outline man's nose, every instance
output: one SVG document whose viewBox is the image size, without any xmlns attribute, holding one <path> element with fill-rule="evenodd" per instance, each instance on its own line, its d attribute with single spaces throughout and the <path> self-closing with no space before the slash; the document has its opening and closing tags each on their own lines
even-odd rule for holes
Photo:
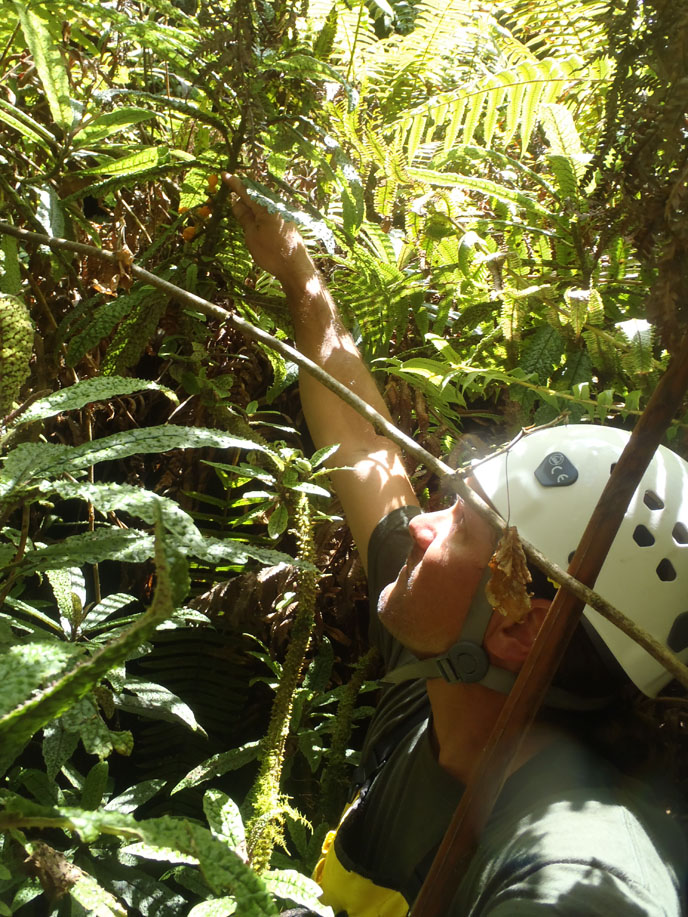
<svg viewBox="0 0 688 917">
<path fill-rule="evenodd" d="M 416 545 L 424 551 L 430 546 L 437 534 L 437 524 L 436 513 L 424 513 L 416 516 L 409 522 L 409 531 Z"/>
</svg>

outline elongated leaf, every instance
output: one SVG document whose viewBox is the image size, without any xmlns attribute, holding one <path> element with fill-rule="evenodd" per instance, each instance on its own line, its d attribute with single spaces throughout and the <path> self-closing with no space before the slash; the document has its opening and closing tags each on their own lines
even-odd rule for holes
<svg viewBox="0 0 688 917">
<path fill-rule="evenodd" d="M 75 366 L 83 357 L 90 350 L 100 344 L 103 339 L 109 336 L 113 329 L 136 309 L 142 306 L 142 301 L 150 298 L 151 302 L 158 302 L 161 297 L 150 286 L 144 285 L 134 289 L 130 293 L 117 296 L 114 300 L 103 303 L 96 308 L 85 324 L 81 324 L 69 341 L 66 359 L 69 366 Z M 108 378 L 115 378 L 114 374 Z"/>
<path fill-rule="evenodd" d="M 553 154 L 562 156 L 569 160 L 577 179 L 581 178 L 585 171 L 586 163 L 589 157 L 584 154 L 572 114 L 565 105 L 551 103 L 542 106 L 541 113 L 542 123 Z"/>
<path fill-rule="evenodd" d="M 144 148 L 136 153 L 125 156 L 117 160 L 105 163 L 101 165 L 80 171 L 79 175 L 98 175 L 129 176 L 169 163 L 169 149 L 165 146 Z"/>
<path fill-rule="evenodd" d="M 104 113 L 99 115 L 91 121 L 79 128 L 75 136 L 75 147 L 84 147 L 94 144 L 128 127 L 157 117 L 157 113 L 144 108 L 122 108 L 113 111 Z"/>
<path fill-rule="evenodd" d="M 205 735 L 205 730 L 199 725 L 191 708 L 172 691 L 159 684 L 149 682 L 134 676 L 128 676 L 124 691 L 115 697 L 115 703 L 118 708 L 127 712 L 136 713 L 156 719 L 171 722 L 181 723 L 195 732 Z"/>
<path fill-rule="evenodd" d="M 82 875 L 70 890 L 71 897 L 75 899 L 90 916 L 97 917 L 127 917 L 127 911 L 112 893 L 105 889 L 91 876 L 82 871 Z"/>
<path fill-rule="evenodd" d="M 164 391 L 168 396 L 176 399 L 173 393 L 156 383 L 148 380 L 111 376 L 85 380 L 58 391 L 33 403 L 15 422 L 16 426 L 48 418 L 69 410 L 78 410 L 91 403 L 141 391 Z"/>
<path fill-rule="evenodd" d="M 137 601 L 136 598 L 125 593 L 114 593 L 105 597 L 93 607 L 89 609 L 81 624 L 81 631 L 87 633 L 96 628 L 109 617 L 121 609 Z"/>
<path fill-rule="evenodd" d="M 80 738 L 86 752 L 97 756 L 102 759 L 107 757 L 114 752 L 125 755 L 130 755 L 133 747 L 133 738 L 130 732 L 111 730 L 103 718 L 93 697 L 85 695 L 67 710 L 61 718 L 61 722 L 67 730 L 75 734 Z"/>
<path fill-rule="evenodd" d="M 42 752 L 48 778 L 53 781 L 62 767 L 71 757 L 79 744 L 79 734 L 66 729 L 61 718 L 44 725 L 43 730 Z"/>
<path fill-rule="evenodd" d="M 182 449 L 205 446 L 223 449 L 242 449 L 265 452 L 266 447 L 258 443 L 213 430 L 201 428 L 187 428 L 169 425 L 125 431 L 74 447 L 45 443 L 23 443 L 7 455 L 0 477 L 0 499 L 10 495 L 12 490 L 34 478 L 48 474 L 72 473 L 89 467 L 101 461 L 112 461 L 136 454 L 156 453 L 178 448 Z"/>
<path fill-rule="evenodd" d="M 114 811 L 125 814 L 131 813 L 153 797 L 165 784 L 167 780 L 154 778 L 135 784 L 127 789 L 121 794 L 109 800 L 103 808 L 107 811 Z"/>
<path fill-rule="evenodd" d="M 125 507 L 129 514 L 152 524 L 160 512 L 165 529 L 191 548 L 193 544 L 202 542 L 203 538 L 192 519 L 175 501 L 139 487 L 123 484 L 105 484 L 85 482 L 55 481 L 43 481 L 40 486 L 40 491 L 46 495 L 55 494 L 66 500 L 78 498 L 91 503 L 102 513 L 114 512 Z"/>
<path fill-rule="evenodd" d="M 107 560 L 116 560 L 129 563 L 139 563 L 151 557 L 153 553 L 153 537 L 133 528 L 127 530 L 108 526 L 94 531 L 65 538 L 61 542 L 27 552 L 22 562 L 22 568 L 26 570 L 45 571 L 62 565 L 75 566 L 85 564 L 94 564 Z"/>
<path fill-rule="evenodd" d="M 204 812 L 213 835 L 219 839 L 227 843 L 245 860 L 247 860 L 245 831 L 239 808 L 229 796 L 218 790 L 210 789 L 204 794 L 203 803 Z"/>
<path fill-rule="evenodd" d="M 20 22 L 24 36 L 43 86 L 53 119 L 65 132 L 70 131 L 74 120 L 69 91 L 69 82 L 66 68 L 58 42 L 59 25 L 56 19 L 51 19 L 46 11 L 42 11 L 37 5 L 31 6 L 23 0 L 13 0 Z"/>
<path fill-rule="evenodd" d="M 229 917 L 236 913 L 237 905 L 236 899 L 232 897 L 223 897 L 202 902 L 194 906 L 189 912 L 187 917 Z"/>
<path fill-rule="evenodd" d="M 247 743 L 241 747 L 217 754 L 203 762 L 187 774 L 172 790 L 173 794 L 188 787 L 196 786 L 216 776 L 220 776 L 229 771 L 238 769 L 246 764 L 256 760 L 260 745 L 259 740 Z"/>
<path fill-rule="evenodd" d="M 476 192 L 518 206 L 535 213 L 554 218 L 553 214 L 538 201 L 522 192 L 507 188 L 493 181 L 479 177 L 463 175 L 449 172 L 439 172 L 425 168 L 410 167 L 408 170 L 410 177 L 433 187 L 454 187 Z"/>
<path fill-rule="evenodd" d="M 0 658 L 0 716 L 4 717 L 29 698 L 36 689 L 50 682 L 71 663 L 82 655 L 82 651 L 73 645 L 59 641 L 42 639 L 5 648 Z"/>
<path fill-rule="evenodd" d="M 102 760 L 95 763 L 86 776 L 82 791 L 80 803 L 83 808 L 90 809 L 95 809 L 99 807 L 102 801 L 106 786 L 109 773 L 109 766 L 107 761 Z"/>
<path fill-rule="evenodd" d="M 50 142 L 54 143 L 54 137 L 26 114 L 0 97 L 0 121 L 21 134 L 27 139 L 42 148 L 46 153 L 51 153 Z"/>
<path fill-rule="evenodd" d="M 328 906 L 321 904 L 319 900 L 322 890 L 318 884 L 311 879 L 295 870 L 270 870 L 263 875 L 263 879 L 267 888 L 279 898 L 286 899 L 307 908 L 321 917 L 334 917 L 334 911 Z"/>
<path fill-rule="evenodd" d="M 18 247 L 17 240 L 6 234 L 0 241 L 0 294 L 7 294 L 13 296 L 19 296 L 22 289 L 21 275 L 19 266 Z"/>
</svg>

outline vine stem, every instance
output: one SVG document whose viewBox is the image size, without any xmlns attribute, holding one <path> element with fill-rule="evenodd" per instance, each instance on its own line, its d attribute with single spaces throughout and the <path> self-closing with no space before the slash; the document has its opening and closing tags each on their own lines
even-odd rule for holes
<svg viewBox="0 0 688 917">
<path fill-rule="evenodd" d="M 290 635 L 289 645 L 276 691 L 267 732 L 261 748 L 261 766 L 254 785 L 249 793 L 248 804 L 252 811 L 246 827 L 248 851 L 252 867 L 261 874 L 268 868 L 274 847 L 281 839 L 285 805 L 281 792 L 282 775 L 286 743 L 290 732 L 295 695 L 304 665 L 315 622 L 315 607 L 317 584 L 312 518 L 307 496 L 300 493 L 294 515 L 294 531 L 299 547 L 298 558 L 311 564 L 309 569 L 299 569 L 297 589 L 298 607 Z"/>
<path fill-rule="evenodd" d="M 135 277 L 166 293 L 178 301 L 191 306 L 209 317 L 229 325 L 246 336 L 274 350 L 306 371 L 370 422 L 374 428 L 440 477 L 447 477 L 456 493 L 498 531 L 504 533 L 506 522 L 464 483 L 462 475 L 424 449 L 328 373 L 293 347 L 281 341 L 237 315 L 177 286 L 132 263 L 125 268 Z M 552 562 L 529 542 L 522 540 L 523 548 L 529 560 L 549 577 L 594 609 L 641 646 L 688 690 L 688 668 L 675 655 L 652 636 L 595 592 Z M 124 253 L 108 251 L 89 245 L 21 229 L 5 222 L 0 222 L 0 233 L 13 236 L 24 242 L 45 245 L 53 249 L 69 251 L 88 256 L 96 256 L 123 267 Z"/>
</svg>

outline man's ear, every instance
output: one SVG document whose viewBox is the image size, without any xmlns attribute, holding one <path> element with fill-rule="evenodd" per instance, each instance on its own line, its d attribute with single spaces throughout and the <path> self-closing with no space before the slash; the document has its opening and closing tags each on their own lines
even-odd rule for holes
<svg viewBox="0 0 688 917">
<path fill-rule="evenodd" d="M 499 611 L 494 613 L 488 626 L 483 643 L 492 664 L 513 672 L 519 671 L 531 648 L 551 603 L 547 599 L 533 598 L 531 602 L 531 609 L 520 623 L 509 622 Z"/>
</svg>

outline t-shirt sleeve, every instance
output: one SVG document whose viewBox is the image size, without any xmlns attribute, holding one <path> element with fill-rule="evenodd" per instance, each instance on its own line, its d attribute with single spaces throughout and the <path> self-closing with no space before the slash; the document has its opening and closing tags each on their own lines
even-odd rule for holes
<svg viewBox="0 0 688 917">
<path fill-rule="evenodd" d="M 681 917 L 681 906 L 675 889 L 666 876 L 660 876 L 649 886 L 635 882 L 621 871 L 601 868 L 589 863 L 555 863 L 533 871 L 525 878 L 497 896 L 498 900 L 480 911 L 481 917 L 570 917 L 610 917 L 615 914 L 627 917 Z"/>
<path fill-rule="evenodd" d="M 369 636 L 371 645 L 376 646 L 380 652 L 384 661 L 386 671 L 414 658 L 400 643 L 391 636 L 380 622 L 377 611 L 379 595 L 384 587 L 395 580 L 409 553 L 413 541 L 407 529 L 410 520 L 422 511 L 416 506 L 404 506 L 393 511 L 381 520 L 374 530 L 369 543 L 368 558 L 368 579 L 370 606 Z"/>
</svg>

